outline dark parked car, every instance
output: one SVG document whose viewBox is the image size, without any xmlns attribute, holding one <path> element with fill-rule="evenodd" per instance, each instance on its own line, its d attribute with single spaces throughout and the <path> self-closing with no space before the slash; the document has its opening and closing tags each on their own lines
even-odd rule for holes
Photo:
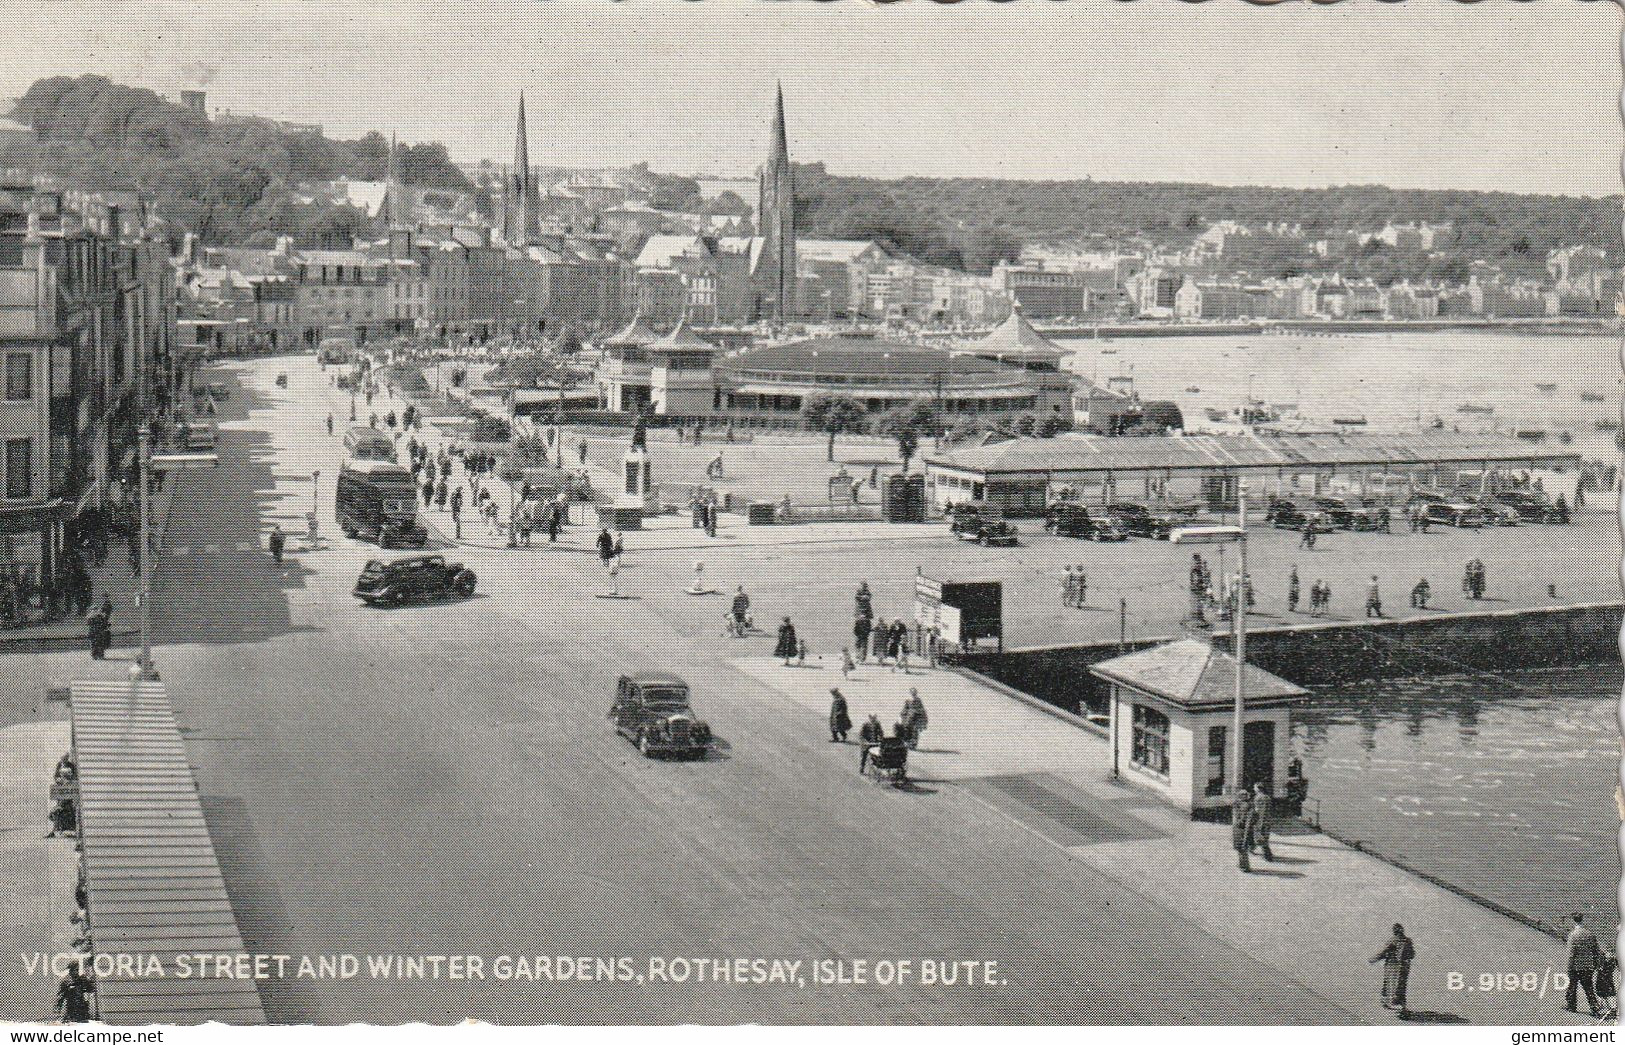
<svg viewBox="0 0 1625 1045">
<path fill-rule="evenodd" d="M 1334 497 L 1316 497 L 1311 502 L 1312 509 L 1322 513 L 1326 522 L 1335 528 L 1353 530 L 1381 530 L 1381 509 Z"/>
<path fill-rule="evenodd" d="M 1490 496 L 1473 493 L 1459 495 L 1459 500 L 1472 505 L 1478 509 L 1486 525 L 1503 526 L 1517 526 L 1522 520 L 1522 515 L 1514 508 L 1501 502 Z"/>
<path fill-rule="evenodd" d="M 1455 496 L 1419 491 L 1412 495 L 1410 505 L 1414 508 L 1420 508 L 1429 524 L 1444 524 L 1462 528 L 1480 528 L 1484 522 L 1484 515 L 1478 507 Z"/>
<path fill-rule="evenodd" d="M 1196 509 L 1177 506 L 1152 506 L 1129 502 L 1112 504 L 1107 514 L 1129 535 L 1159 539 L 1169 539 L 1174 528 L 1189 525 L 1196 520 Z"/>
<path fill-rule="evenodd" d="M 618 682 L 615 700 L 609 716 L 617 731 L 634 742 L 645 756 L 663 753 L 704 758 L 712 742 L 711 730 L 707 724 L 696 717 L 690 706 L 688 683 L 675 675 L 658 672 L 645 672 L 621 677 Z"/>
<path fill-rule="evenodd" d="M 998 545 L 1013 546 L 1018 543 L 1019 531 L 1005 520 L 998 509 L 985 504 L 972 503 L 954 506 L 951 513 L 950 531 L 957 537 L 974 541 L 985 546 Z"/>
<path fill-rule="evenodd" d="M 1516 511 L 1520 518 L 1526 521 L 1546 523 L 1565 523 L 1569 521 L 1569 514 L 1566 507 L 1560 507 L 1547 499 L 1544 493 L 1532 491 L 1504 491 L 1494 495 L 1495 501 Z"/>
<path fill-rule="evenodd" d="M 469 598 L 475 593 L 476 575 L 460 563 L 447 562 L 441 555 L 417 555 L 386 562 L 374 559 L 367 563 L 357 580 L 353 590 L 355 596 L 371 605 L 395 605 L 407 602 L 452 597 Z"/>
<path fill-rule="evenodd" d="M 1073 502 L 1063 502 L 1050 506 L 1046 514 L 1046 530 L 1061 536 L 1067 536 L 1099 541 L 1127 540 L 1128 533 L 1121 523 L 1110 515 L 1107 509 L 1090 510 L 1087 506 Z"/>
<path fill-rule="evenodd" d="M 1318 509 L 1306 509 L 1291 501 L 1281 500 L 1271 504 L 1266 511 L 1265 518 L 1273 527 L 1301 530 L 1306 528 L 1312 521 L 1319 532 L 1328 532 L 1332 525 L 1325 512 Z"/>
</svg>

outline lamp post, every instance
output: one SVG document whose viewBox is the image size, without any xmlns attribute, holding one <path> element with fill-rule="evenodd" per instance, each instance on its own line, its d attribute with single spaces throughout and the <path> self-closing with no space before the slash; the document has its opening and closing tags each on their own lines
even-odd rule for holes
<svg viewBox="0 0 1625 1045">
<path fill-rule="evenodd" d="M 1236 661 L 1231 752 L 1230 783 L 1233 800 L 1241 792 L 1245 693 L 1245 646 L 1248 579 L 1246 529 L 1246 482 L 1237 479 L 1238 518 L 1236 526 L 1200 526 L 1176 528 L 1170 535 L 1172 542 L 1178 544 L 1203 544 L 1236 544 L 1239 561 L 1238 579 L 1232 593 L 1232 618 L 1234 629 L 1234 656 Z"/>
<path fill-rule="evenodd" d="M 138 453 L 139 475 L 139 533 L 140 551 L 139 556 L 140 572 L 139 621 L 141 650 L 138 665 L 140 679 L 157 681 L 158 676 L 152 660 L 149 625 L 150 583 L 151 571 L 149 537 L 149 513 L 150 439 L 148 419 L 144 415 L 144 406 L 140 423 Z"/>
</svg>

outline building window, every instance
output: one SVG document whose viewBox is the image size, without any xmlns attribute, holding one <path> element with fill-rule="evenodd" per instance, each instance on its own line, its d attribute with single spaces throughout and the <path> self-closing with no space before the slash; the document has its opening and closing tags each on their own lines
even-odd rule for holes
<svg viewBox="0 0 1625 1045">
<path fill-rule="evenodd" d="M 1146 706 L 1137 704 L 1133 706 L 1132 723 L 1132 762 L 1162 776 L 1169 775 L 1169 720 L 1165 714 Z"/>
<path fill-rule="evenodd" d="M 6 498 L 16 500 L 31 499 L 34 495 L 33 452 L 33 440 L 29 438 L 12 438 L 5 441 Z"/>
<path fill-rule="evenodd" d="M 9 401 L 24 401 L 32 399 L 33 355 L 27 352 L 15 352 L 6 354 L 5 365 L 5 398 Z"/>
</svg>

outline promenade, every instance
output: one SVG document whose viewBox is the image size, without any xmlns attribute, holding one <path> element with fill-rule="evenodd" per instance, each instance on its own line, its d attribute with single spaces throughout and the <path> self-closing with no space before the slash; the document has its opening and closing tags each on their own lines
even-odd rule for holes
<svg viewBox="0 0 1625 1045">
<path fill-rule="evenodd" d="M 1560 999 L 1450 993 L 1447 975 L 1551 964 L 1552 941 L 1321 839 L 1280 836 L 1283 874 L 1239 879 L 1222 828 L 1184 822 L 1139 791 L 1107 783 L 1100 739 L 955 674 L 903 677 L 867 667 L 843 684 L 838 666 L 857 578 L 869 578 L 882 616 L 908 612 L 915 563 L 957 576 L 1019 574 L 1017 555 L 1058 570 L 1051 543 L 989 550 L 953 541 L 939 526 L 894 539 L 791 543 L 823 526 L 743 528 L 709 556 L 656 549 L 662 530 L 628 533 L 622 600 L 600 599 L 608 580 L 585 548 L 590 527 L 571 527 L 575 551 L 554 553 L 435 541 L 480 575 L 473 599 L 375 610 L 349 596 L 356 573 L 379 549 L 331 533 L 332 483 L 343 460 L 341 417 L 326 434 L 327 381 L 309 358 L 222 364 L 209 376 L 235 386 L 221 425 L 221 467 L 180 475 L 153 606 L 156 650 L 245 947 L 255 952 L 626 956 L 640 966 L 664 956 L 989 960 L 1000 963 L 999 985 L 814 986 L 804 990 L 731 985 L 358 980 L 264 982 L 261 998 L 272 1023 L 449 1022 L 470 1016 L 502 1022 L 1386 1023 L 1369 958 L 1395 919 L 1410 926 L 1423 956 L 1412 981 L 1416 1006 L 1435 1019 L 1542 1025 L 1563 1018 Z M 703 762 L 645 760 L 604 721 L 619 674 L 653 667 L 681 674 L 719 742 Z M 829 685 L 850 685 L 854 712 L 894 716 L 908 684 L 919 685 L 933 718 L 910 790 L 858 777 L 855 746 L 830 744 L 825 726 Z M 700 557 L 714 588 L 747 587 L 764 625 L 789 612 L 813 644 L 812 667 L 785 669 L 770 661 L 771 631 L 742 640 L 721 636 L 722 597 L 685 594 Z M 1 655 L 0 692 L 9 699 L 129 666 L 69 649 Z M 1043 571 L 1007 589 L 1006 608 L 1023 635 L 1042 634 L 1060 599 Z M 259 543 L 268 525 L 299 526 L 315 498 L 326 537 L 274 564 Z M 1062 543 L 1079 554 L 1165 556 L 1174 570 L 1183 550 L 1143 540 L 1115 546 Z M 15 955 L 0 955 L 0 979 L 18 974 Z M 697 541 L 681 526 L 663 539 Z"/>
</svg>

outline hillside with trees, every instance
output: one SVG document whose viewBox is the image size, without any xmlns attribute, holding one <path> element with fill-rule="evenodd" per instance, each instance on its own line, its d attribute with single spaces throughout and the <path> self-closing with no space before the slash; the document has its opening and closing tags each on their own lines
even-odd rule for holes
<svg viewBox="0 0 1625 1045">
<path fill-rule="evenodd" d="M 33 140 L 13 135 L 0 142 L 0 167 L 20 167 L 49 174 L 70 186 L 103 191 L 140 191 L 154 197 L 160 215 L 176 229 L 196 231 L 207 244 L 262 243 L 280 233 L 291 233 L 305 246 L 348 246 L 353 234 L 366 228 L 366 216 L 353 208 L 325 203 L 299 203 L 294 188 L 300 184 L 338 179 L 383 180 L 388 162 L 389 141 L 376 131 L 354 141 L 331 139 L 312 130 L 292 130 L 268 121 L 220 121 L 165 99 L 149 90 L 118 84 L 98 75 L 37 80 L 18 102 L 10 117 L 35 131 Z M 401 145 L 396 156 L 403 180 L 415 185 L 469 191 L 473 187 L 451 162 L 443 144 Z"/>
<path fill-rule="evenodd" d="M 796 166 L 798 227 L 808 236 L 872 239 L 928 262 L 983 272 L 1000 259 L 1015 257 L 1023 244 L 1038 242 L 1147 242 L 1158 247 L 1185 248 L 1207 227 L 1226 218 L 1255 229 L 1272 222 L 1303 226 L 1302 240 L 1263 236 L 1240 241 L 1234 258 L 1227 243 L 1225 268 L 1241 268 L 1260 278 L 1336 269 L 1370 276 L 1460 277 L 1471 260 L 1487 260 L 1514 272 L 1540 269 L 1548 249 L 1589 244 L 1621 257 L 1621 198 L 1395 189 L 1378 186 L 1346 186 L 1313 190 L 1169 183 L 912 178 L 884 180 L 830 174 L 821 163 Z M 1352 257 L 1320 258 L 1308 250 L 1308 242 L 1351 229 L 1376 231 L 1388 222 L 1452 223 L 1452 234 L 1433 247 L 1439 258 L 1400 257 L 1380 243 L 1356 250 Z"/>
</svg>

